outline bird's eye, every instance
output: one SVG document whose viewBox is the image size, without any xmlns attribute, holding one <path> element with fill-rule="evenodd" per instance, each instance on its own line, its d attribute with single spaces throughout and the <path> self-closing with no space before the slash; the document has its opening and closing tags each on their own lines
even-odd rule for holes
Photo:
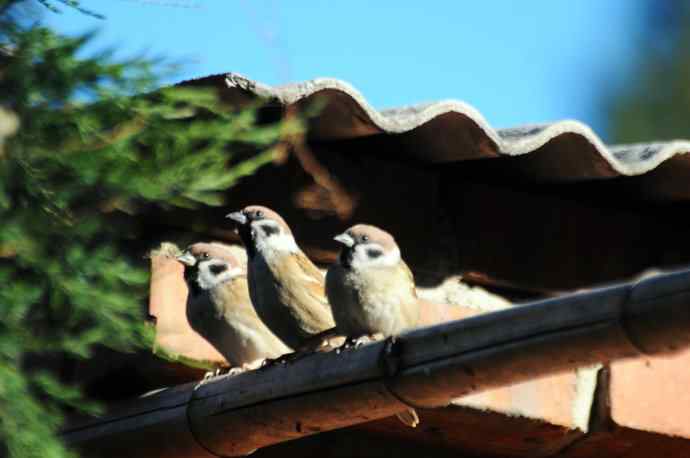
<svg viewBox="0 0 690 458">
<path fill-rule="evenodd" d="M 255 215 L 256 215 L 257 218 L 262 218 L 264 215 L 263 211 L 259 210 L 260 211 L 257 211 Z"/>
<path fill-rule="evenodd" d="M 361 241 L 363 242 L 367 242 L 369 241 L 369 237 L 366 235 L 362 235 L 361 237 Z"/>
<path fill-rule="evenodd" d="M 204 257 L 205 259 L 210 257 L 209 253 L 208 252 L 204 252 L 202 255 L 203 259 Z"/>
</svg>

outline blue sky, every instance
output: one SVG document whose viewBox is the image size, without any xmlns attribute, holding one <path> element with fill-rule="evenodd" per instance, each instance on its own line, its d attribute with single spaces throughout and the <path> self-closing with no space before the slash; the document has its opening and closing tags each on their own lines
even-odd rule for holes
<svg viewBox="0 0 690 458">
<path fill-rule="evenodd" d="M 449 98 L 463 100 L 475 106 L 493 126 L 501 127 L 568 118 L 583 120 L 606 139 L 602 97 L 619 88 L 634 67 L 643 22 L 643 0 L 435 1 L 350 1 L 154 0 L 82 0 L 82 4 L 108 16 L 104 22 L 66 10 L 60 15 L 47 14 L 47 23 L 59 31 L 70 34 L 99 29 L 96 48 L 117 47 L 122 57 L 143 53 L 152 56 L 165 56 L 185 64 L 179 79 L 233 71 L 271 85 L 326 76 L 350 81 L 377 109 Z"/>
</svg>

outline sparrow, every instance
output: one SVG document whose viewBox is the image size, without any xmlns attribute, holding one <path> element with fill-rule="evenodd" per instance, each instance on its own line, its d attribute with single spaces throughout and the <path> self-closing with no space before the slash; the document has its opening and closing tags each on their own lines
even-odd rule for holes
<svg viewBox="0 0 690 458">
<path fill-rule="evenodd" d="M 324 288 L 324 275 L 310 260 L 298 246 L 289 227 L 282 217 L 273 210 L 260 206 L 249 206 L 241 210 L 231 213 L 225 216 L 237 223 L 239 235 L 247 249 L 249 290 L 252 302 L 259 316 L 274 333 L 289 346 L 299 351 L 315 349 L 322 345 L 322 336 L 335 326 L 330 306 L 326 298 Z"/>
<path fill-rule="evenodd" d="M 327 271 L 326 280 L 326 290 L 338 331 L 349 337 L 380 334 L 386 337 L 395 335 L 418 324 L 421 309 L 412 273 L 401 257 L 400 250 L 394 238 L 388 233 L 374 226 L 360 224 L 333 238 L 343 245 L 339 258 Z"/>
<path fill-rule="evenodd" d="M 232 373 L 237 373 L 251 368 L 255 368 L 267 359 L 274 359 L 293 351 L 270 331 L 258 316 L 251 303 L 248 290 L 246 270 L 240 263 L 229 246 L 215 242 L 213 243 L 197 243 L 188 247 L 177 259 L 185 265 L 185 278 L 189 291 L 187 302 L 187 317 L 192 328 L 212 344 L 228 361 L 233 366 Z"/>
<path fill-rule="evenodd" d="M 333 238 L 343 246 L 337 261 L 331 265 L 326 274 L 326 290 L 328 299 L 331 306 L 338 333 L 345 335 L 350 340 L 364 336 L 382 335 L 386 337 L 393 336 L 418 325 L 421 314 L 421 303 L 417 296 L 413 274 L 401 257 L 400 250 L 394 238 L 388 233 L 374 226 L 358 224 Z M 397 415 L 404 423 L 414 427 L 420 422 L 414 409 L 410 409 Z"/>
</svg>

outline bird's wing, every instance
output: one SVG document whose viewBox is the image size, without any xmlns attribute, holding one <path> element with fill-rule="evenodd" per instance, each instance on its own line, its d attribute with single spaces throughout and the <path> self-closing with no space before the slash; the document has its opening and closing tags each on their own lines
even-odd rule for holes
<svg viewBox="0 0 690 458">
<path fill-rule="evenodd" d="M 222 323 L 211 336 L 204 336 L 215 347 L 234 365 L 242 365 L 251 363 L 257 359 L 270 358 L 275 358 L 291 351 L 261 320 L 250 301 L 246 277 L 242 276 L 226 282 L 214 290 L 213 301 L 218 314 L 214 320 L 218 323 Z"/>
<path fill-rule="evenodd" d="M 406 276 L 407 279 L 409 279 L 409 284 L 411 285 L 412 293 L 414 297 L 417 297 L 414 277 L 412 272 L 405 262 L 402 260 L 400 260 L 400 264 L 401 268 Z"/>
<path fill-rule="evenodd" d="M 301 253 L 295 253 L 291 255 L 291 259 L 293 259 L 297 265 L 305 280 L 311 282 L 318 284 L 323 284 L 325 275 L 321 272 L 305 254 Z"/>
<path fill-rule="evenodd" d="M 294 265 L 294 271 L 299 273 L 299 280 L 305 290 L 310 296 L 324 307 L 330 309 L 325 292 L 325 275 L 303 254 L 294 254 L 290 256 L 290 263 Z"/>
<path fill-rule="evenodd" d="M 410 289 L 409 293 L 411 294 L 412 301 L 403 306 L 401 309 L 402 316 L 401 317 L 406 327 L 417 327 L 420 321 L 422 304 L 417 295 L 414 281 L 414 277 L 408 266 L 401 259 L 400 263 L 400 267 L 405 276 Z"/>
<path fill-rule="evenodd" d="M 220 287 L 217 292 L 219 298 L 218 305 L 223 308 L 218 310 L 219 314 L 228 316 L 229 313 L 240 313 L 252 315 L 256 315 L 256 311 L 252 305 L 249 293 L 247 277 L 241 276 L 227 282 Z"/>
<path fill-rule="evenodd" d="M 290 305 L 290 310 L 306 333 L 313 334 L 321 332 L 334 326 L 331 310 L 325 294 L 324 276 L 314 264 L 302 253 L 295 253 L 287 256 L 282 260 L 280 268 L 283 274 L 274 278 L 288 279 L 277 285 L 282 303 Z"/>
</svg>

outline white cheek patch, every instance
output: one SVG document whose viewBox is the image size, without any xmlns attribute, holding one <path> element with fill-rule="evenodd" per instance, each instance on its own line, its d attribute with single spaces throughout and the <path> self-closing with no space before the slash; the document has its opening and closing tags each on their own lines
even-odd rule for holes
<svg viewBox="0 0 690 458">
<path fill-rule="evenodd" d="M 252 223 L 252 229 L 254 232 L 254 238 L 257 250 L 265 254 L 275 251 L 288 252 L 298 252 L 299 249 L 292 235 L 284 232 L 283 228 L 278 225 L 275 221 L 269 220 L 262 220 Z"/>
<path fill-rule="evenodd" d="M 238 267 L 234 268 L 230 269 L 225 272 L 219 276 L 217 278 L 221 281 L 226 281 L 232 279 L 233 279 L 244 274 L 244 270 Z"/>
<path fill-rule="evenodd" d="M 268 238 L 274 235 L 278 235 L 282 232 L 282 228 L 278 224 L 278 223 L 272 220 L 260 220 L 258 221 L 252 222 L 251 227 L 257 231 L 256 238 Z"/>
<path fill-rule="evenodd" d="M 243 270 L 238 267 L 230 268 L 226 262 L 211 260 L 199 263 L 198 277 L 197 281 L 200 287 L 205 290 L 211 289 L 238 276 L 243 275 Z M 229 267 L 218 273 L 218 267 L 222 266 Z"/>
<path fill-rule="evenodd" d="M 352 267 L 357 268 L 383 266 L 393 266 L 400 261 L 400 252 L 397 247 L 394 249 L 386 253 L 382 246 L 376 243 L 367 243 L 365 244 L 359 244 L 355 247 L 352 262 Z"/>
<path fill-rule="evenodd" d="M 273 248 L 279 250 L 283 250 L 291 252 L 295 252 L 299 251 L 296 243 L 294 239 L 291 235 L 282 233 L 281 234 L 272 236 L 268 239 Z"/>
</svg>

